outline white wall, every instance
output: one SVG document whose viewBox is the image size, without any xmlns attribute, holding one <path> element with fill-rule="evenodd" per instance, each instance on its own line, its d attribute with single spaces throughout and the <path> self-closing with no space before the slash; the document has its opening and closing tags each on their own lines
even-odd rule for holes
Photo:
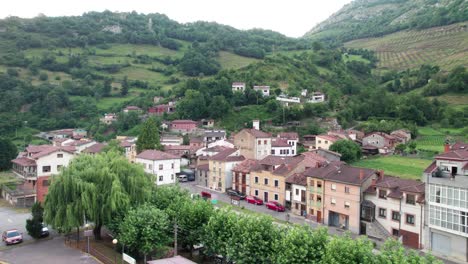
<svg viewBox="0 0 468 264">
<path fill-rule="evenodd" d="M 271 154 L 271 138 L 256 138 L 255 141 L 255 158 L 258 160 L 262 159 Z M 261 144 L 259 146 L 258 141 L 259 140 L 261 140 Z M 263 144 L 265 143 L 265 139 L 267 144 Z"/>
<path fill-rule="evenodd" d="M 156 185 L 171 184 L 176 182 L 176 174 L 180 172 L 180 166 L 181 162 L 180 159 L 158 160 L 152 161 L 154 160 L 149 160 L 137 158 L 136 163 L 142 164 L 144 168 L 145 172 L 155 175 L 156 177 L 155 181 Z M 159 169 L 159 165 L 162 165 L 162 170 Z M 160 180 L 160 176 L 163 176 L 161 182 Z M 174 168 L 172 168 L 172 164 L 174 164 Z"/>
<path fill-rule="evenodd" d="M 292 201 L 302 202 L 301 201 L 301 191 L 306 191 L 307 188 L 305 187 L 307 186 L 295 185 L 297 184 L 292 184 Z M 296 190 L 298 190 L 298 195 L 296 195 Z M 306 196 L 307 196 L 307 192 L 306 192 Z M 306 198 L 307 201 L 307 197 Z"/>
<path fill-rule="evenodd" d="M 55 175 L 59 173 L 57 166 L 61 165 L 62 167 L 66 167 L 74 157 L 74 155 L 67 152 L 61 151 L 56 151 L 46 156 L 40 157 L 37 161 L 36 159 L 37 169 L 37 173 L 38 177 L 45 176 Z M 50 166 L 52 171 L 48 172 L 43 172 L 43 166 Z M 62 154 L 63 156 L 62 158 L 58 158 L 58 154 Z"/>
<path fill-rule="evenodd" d="M 271 148 L 272 152 L 274 149 L 275 153 L 271 155 L 280 156 L 292 156 L 296 155 L 295 147 L 294 149 L 291 145 L 290 147 L 273 147 Z M 283 153 L 287 153 L 287 150 L 289 150 L 289 154 L 281 154 L 281 151 L 283 151 Z M 294 154 L 293 151 L 293 149 L 294 150 Z"/>
</svg>

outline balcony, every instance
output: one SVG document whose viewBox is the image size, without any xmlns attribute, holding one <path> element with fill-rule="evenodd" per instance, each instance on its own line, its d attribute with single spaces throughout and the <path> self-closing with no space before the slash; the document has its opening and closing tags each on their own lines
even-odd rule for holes
<svg viewBox="0 0 468 264">
<path fill-rule="evenodd" d="M 322 193 L 322 187 L 309 187 L 310 193 Z"/>
<path fill-rule="evenodd" d="M 312 207 L 321 208 L 322 206 L 322 202 L 320 201 L 309 201 L 309 206 Z"/>
<path fill-rule="evenodd" d="M 18 177 L 23 178 L 26 180 L 37 180 L 37 173 L 38 172 L 34 171 L 21 170 L 13 168 L 13 171 Z"/>
</svg>

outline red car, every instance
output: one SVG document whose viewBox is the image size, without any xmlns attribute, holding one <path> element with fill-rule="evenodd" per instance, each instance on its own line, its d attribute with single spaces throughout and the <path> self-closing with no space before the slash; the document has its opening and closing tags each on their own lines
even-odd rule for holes
<svg viewBox="0 0 468 264">
<path fill-rule="evenodd" d="M 246 199 L 247 203 L 258 205 L 263 205 L 263 201 L 259 198 L 254 196 L 247 196 Z"/>
<path fill-rule="evenodd" d="M 201 193 L 201 197 L 205 199 L 211 199 L 211 193 L 203 191 Z"/>
<path fill-rule="evenodd" d="M 4 231 L 2 235 L 2 239 L 5 243 L 7 245 L 15 244 L 20 243 L 23 241 L 23 235 L 18 230 L 14 229 L 12 230 Z"/>
<path fill-rule="evenodd" d="M 269 201 L 271 202 L 267 202 L 266 205 L 267 208 L 273 210 L 280 212 L 284 212 L 285 211 L 285 207 L 283 206 L 279 203 L 275 201 Z"/>
</svg>

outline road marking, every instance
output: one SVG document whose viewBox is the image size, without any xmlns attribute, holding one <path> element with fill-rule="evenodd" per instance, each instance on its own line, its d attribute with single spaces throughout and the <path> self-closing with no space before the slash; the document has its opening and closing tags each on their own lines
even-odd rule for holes
<svg viewBox="0 0 468 264">
<path fill-rule="evenodd" d="M 13 222 L 10 218 L 6 219 L 9 221 L 7 222 L 13 223 Z"/>
</svg>

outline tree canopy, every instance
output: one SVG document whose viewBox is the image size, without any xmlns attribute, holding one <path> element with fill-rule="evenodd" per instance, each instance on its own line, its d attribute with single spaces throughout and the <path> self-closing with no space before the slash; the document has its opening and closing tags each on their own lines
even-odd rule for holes
<svg viewBox="0 0 468 264">
<path fill-rule="evenodd" d="M 11 142 L 11 140 L 4 138 L 0 138 L 0 171 L 10 169 L 12 165 L 11 160 L 15 159 L 17 154 L 17 149 L 15 145 Z"/>
<path fill-rule="evenodd" d="M 330 146 L 330 150 L 341 154 L 341 160 L 345 161 L 346 162 L 351 162 L 359 160 L 361 158 L 362 154 L 360 146 L 353 141 L 349 140 L 338 140 Z"/>
<path fill-rule="evenodd" d="M 153 118 L 149 118 L 143 125 L 142 132 L 141 130 L 140 136 L 139 134 L 136 144 L 138 154 L 139 153 L 145 150 L 151 149 L 155 149 L 162 150 L 163 148 L 164 147 L 160 144 L 159 129 L 157 123 Z"/>
</svg>

